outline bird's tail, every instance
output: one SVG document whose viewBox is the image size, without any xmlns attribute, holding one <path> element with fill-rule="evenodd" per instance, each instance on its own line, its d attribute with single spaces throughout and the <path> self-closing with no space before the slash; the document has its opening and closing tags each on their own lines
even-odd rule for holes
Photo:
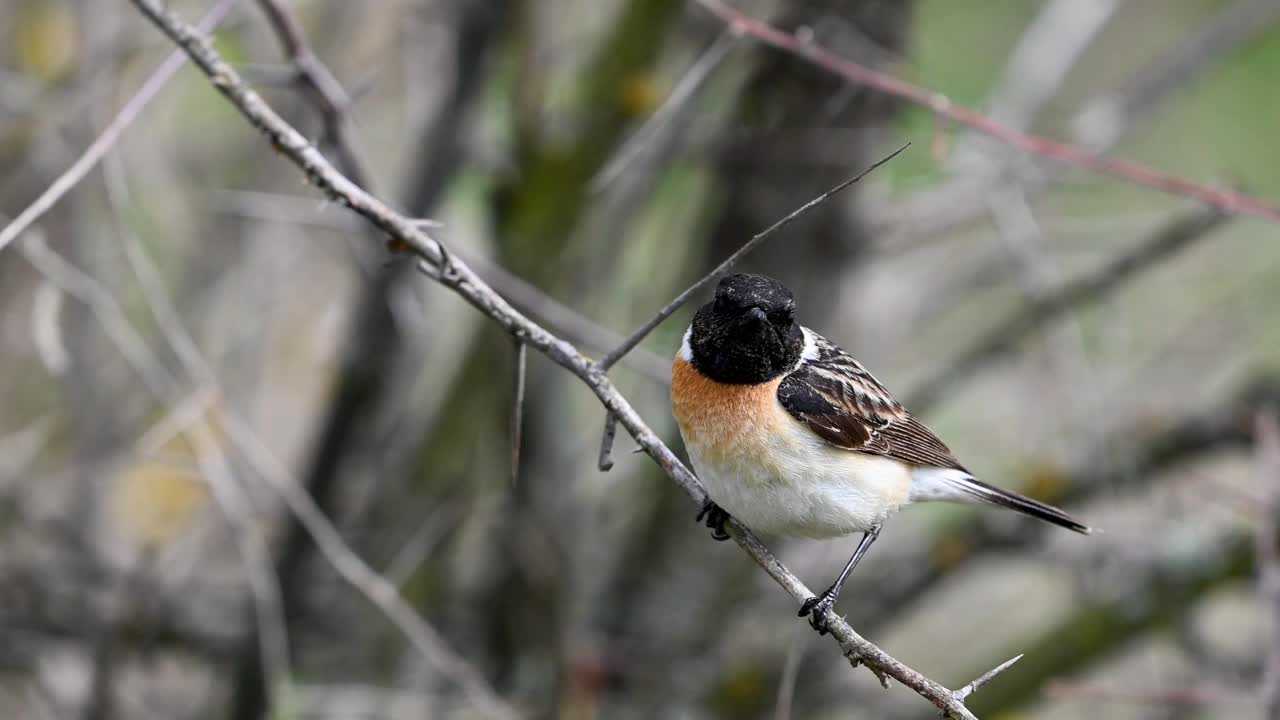
<svg viewBox="0 0 1280 720">
<path fill-rule="evenodd" d="M 982 502 L 1006 508 L 1082 534 L 1091 534 L 1093 529 L 1062 510 L 1018 493 L 987 484 L 961 471 L 936 468 L 921 468 L 913 474 L 912 500 L 945 500 L 955 502 Z"/>
</svg>

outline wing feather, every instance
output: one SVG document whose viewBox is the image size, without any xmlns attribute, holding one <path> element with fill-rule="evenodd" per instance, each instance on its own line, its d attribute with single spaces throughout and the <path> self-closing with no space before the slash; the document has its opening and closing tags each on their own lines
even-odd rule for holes
<svg viewBox="0 0 1280 720">
<path fill-rule="evenodd" d="M 830 341 L 806 329 L 814 343 L 815 357 L 808 357 L 779 384 L 778 399 L 787 411 L 825 441 L 840 448 L 889 457 L 916 465 L 950 468 L 967 472 L 944 443 L 931 431 L 914 417 L 856 360 Z"/>
</svg>

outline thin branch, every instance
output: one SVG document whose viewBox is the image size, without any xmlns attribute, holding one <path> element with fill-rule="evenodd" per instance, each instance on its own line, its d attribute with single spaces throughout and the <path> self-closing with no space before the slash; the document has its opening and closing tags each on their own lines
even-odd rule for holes
<svg viewBox="0 0 1280 720">
<path fill-rule="evenodd" d="M 175 50 L 165 59 L 126 103 L 115 117 L 66 171 L 61 175 L 30 205 L 0 231 L 0 252 L 21 235 L 77 185 L 109 151 L 147 105 L 186 62 L 186 54 Z M 235 4 L 234 0 L 218 0 L 196 27 L 206 33 L 217 27 Z"/>
<path fill-rule="evenodd" d="M 966 350 L 956 355 L 952 362 L 919 385 L 908 397 L 908 406 L 918 413 L 925 413 L 957 386 L 959 382 L 990 362 L 1010 351 L 1028 336 L 1083 304 L 1101 301 L 1135 275 L 1154 266 L 1209 234 L 1224 223 L 1229 216 L 1213 207 L 1196 210 L 1172 221 L 1131 249 L 1121 254 L 1094 273 L 1069 283 L 1038 301 L 1028 305 L 989 331 Z"/>
<path fill-rule="evenodd" d="M 657 141 L 668 128 L 727 55 L 737 40 L 730 33 L 722 33 L 699 57 L 673 88 L 664 102 L 646 121 L 639 129 L 624 142 L 605 165 L 590 181 L 591 192 L 600 192 L 615 180 L 638 157 L 651 150 Z"/>
<path fill-rule="evenodd" d="M 440 267 L 440 281 L 508 332 L 582 380 L 664 471 L 697 503 L 705 502 L 706 493 L 694 475 L 678 459 L 609 380 L 605 373 L 572 345 L 525 317 L 482 281 L 466 264 L 455 258 L 441 265 L 438 245 L 407 219 L 345 178 L 296 131 L 255 94 L 199 33 L 162 7 L 157 0 L 131 0 L 148 19 L 184 49 L 227 99 L 326 196 L 347 206 L 402 243 L 429 267 Z M 830 617 L 828 629 L 846 657 L 899 681 L 954 718 L 973 720 L 975 716 L 943 686 L 905 665 L 857 634 L 842 618 Z M 814 594 L 767 550 L 754 535 L 735 521 L 727 524 L 736 542 L 798 602 Z"/>
<path fill-rule="evenodd" d="M 527 346 L 522 342 L 516 339 L 515 344 L 513 401 L 510 425 L 511 439 L 511 478 L 513 486 L 518 480 L 519 476 L 522 435 L 522 427 L 526 390 L 527 366 Z"/>
<path fill-rule="evenodd" d="M 769 237 L 808 212 L 859 181 L 906 150 L 912 144 L 908 142 L 854 176 L 847 179 L 806 203 L 751 238 L 715 268 L 683 291 L 628 337 L 616 348 L 603 357 L 598 363 L 601 371 L 607 371 L 646 337 L 660 324 L 686 303 L 691 296 L 728 272 L 744 257 Z"/>
<path fill-rule="evenodd" d="M 955 123 L 969 127 L 1028 153 L 1116 178 L 1165 193 L 1191 198 L 1224 211 L 1248 215 L 1280 223 L 1280 206 L 1262 199 L 1234 191 L 1194 182 L 1133 162 L 1105 157 L 1081 147 L 1014 129 L 972 109 L 955 104 L 943 94 L 912 84 L 894 76 L 852 61 L 817 44 L 807 35 L 788 33 L 732 8 L 720 0 L 696 0 L 700 5 L 729 25 L 733 31 L 749 36 L 764 44 L 792 54 L 838 76 L 920 106 Z"/>
</svg>

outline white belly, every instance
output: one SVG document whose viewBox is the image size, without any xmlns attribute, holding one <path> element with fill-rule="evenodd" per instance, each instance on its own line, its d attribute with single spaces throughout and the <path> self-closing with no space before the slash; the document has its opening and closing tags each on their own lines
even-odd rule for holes
<svg viewBox="0 0 1280 720">
<path fill-rule="evenodd" d="M 828 445 L 797 422 L 766 443 L 754 443 L 750 433 L 740 437 L 739 452 L 720 453 L 685 439 L 694 468 L 714 502 L 752 529 L 768 533 L 816 538 L 828 538 L 868 530 L 907 503 L 911 484 L 910 470 L 903 464 L 891 459 L 843 450 Z"/>
<path fill-rule="evenodd" d="M 892 459 L 839 449 L 827 443 L 789 414 L 776 399 L 780 379 L 756 385 L 724 385 L 705 378 L 679 356 L 673 365 L 672 408 L 696 473 L 718 505 L 749 527 L 763 532 L 819 538 L 835 537 L 869 529 L 910 500 L 911 468 Z"/>
</svg>

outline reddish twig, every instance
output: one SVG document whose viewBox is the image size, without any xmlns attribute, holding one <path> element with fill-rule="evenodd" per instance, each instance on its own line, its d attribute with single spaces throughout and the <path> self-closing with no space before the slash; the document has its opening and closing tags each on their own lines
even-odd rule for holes
<svg viewBox="0 0 1280 720">
<path fill-rule="evenodd" d="M 1106 157 L 1077 146 L 1014 129 L 972 109 L 954 103 L 941 93 L 924 88 L 850 60 L 802 36 L 784 31 L 732 8 L 720 0 L 696 0 L 700 5 L 728 24 L 732 31 L 794 55 L 849 81 L 863 85 L 923 107 L 950 121 L 963 125 L 1032 154 L 1120 179 L 1162 192 L 1194 199 L 1224 211 L 1249 215 L 1280 223 L 1280 205 L 1227 189 L 1213 187 L 1168 174 L 1138 163 Z"/>
</svg>

